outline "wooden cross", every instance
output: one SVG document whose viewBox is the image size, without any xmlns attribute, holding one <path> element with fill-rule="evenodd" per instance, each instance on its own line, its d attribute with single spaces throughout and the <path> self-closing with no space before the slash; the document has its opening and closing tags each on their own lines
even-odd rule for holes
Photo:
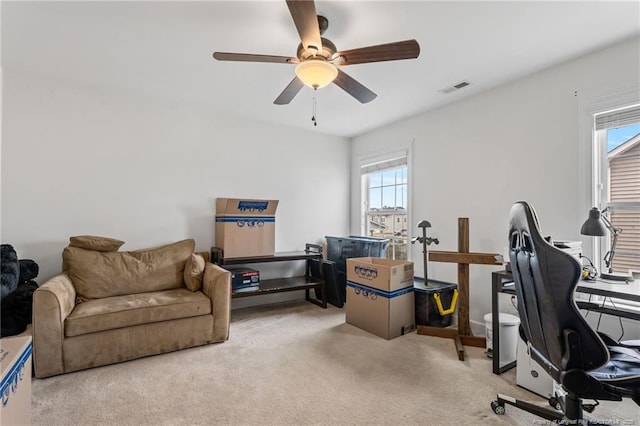
<svg viewBox="0 0 640 426">
<path fill-rule="evenodd" d="M 469 252 L 469 218 L 458 218 L 458 252 L 444 251 L 429 251 L 429 260 L 435 262 L 458 263 L 458 329 L 423 326 L 417 326 L 417 334 L 449 338 L 454 340 L 459 360 L 464 361 L 465 356 L 464 345 L 479 347 L 486 347 L 486 338 L 473 336 L 470 326 L 469 315 L 469 264 L 503 265 L 495 259 L 497 254 Z"/>
</svg>

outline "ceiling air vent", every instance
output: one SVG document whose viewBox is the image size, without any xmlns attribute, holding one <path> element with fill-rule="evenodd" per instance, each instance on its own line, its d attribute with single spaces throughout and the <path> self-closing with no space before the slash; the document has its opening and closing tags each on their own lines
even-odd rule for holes
<svg viewBox="0 0 640 426">
<path fill-rule="evenodd" d="M 466 81 L 462 81 L 453 85 L 439 90 L 441 92 L 447 94 L 452 92 L 463 88 L 470 85 L 470 83 Z"/>
</svg>

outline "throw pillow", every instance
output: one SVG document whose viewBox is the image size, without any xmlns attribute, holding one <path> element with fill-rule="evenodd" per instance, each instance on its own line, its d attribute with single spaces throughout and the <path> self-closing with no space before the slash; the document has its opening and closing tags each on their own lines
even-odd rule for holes
<svg viewBox="0 0 640 426">
<path fill-rule="evenodd" d="M 202 283 L 205 266 L 205 259 L 200 254 L 192 253 L 190 257 L 188 257 L 185 265 L 184 274 L 184 281 L 187 288 L 193 292 L 200 290 L 202 286 Z"/>
<path fill-rule="evenodd" d="M 69 247 L 75 247 L 102 252 L 110 252 L 117 251 L 125 242 L 117 239 L 98 236 L 83 235 L 79 236 L 74 236 L 70 237 Z"/>
</svg>

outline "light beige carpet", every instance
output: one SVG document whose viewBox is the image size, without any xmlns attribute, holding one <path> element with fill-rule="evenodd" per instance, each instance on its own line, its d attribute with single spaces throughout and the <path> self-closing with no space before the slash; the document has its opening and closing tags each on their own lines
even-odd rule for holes
<svg viewBox="0 0 640 426">
<path fill-rule="evenodd" d="M 517 425 L 548 424 L 535 417 L 508 406 L 505 416 L 494 415 L 489 405 L 497 392 L 546 404 L 541 398 L 516 386 L 514 370 L 498 376 L 491 373 L 491 362 L 480 348 L 467 347 L 467 361 L 458 361 L 452 340 L 411 334 L 387 341 L 345 323 L 345 311 L 331 306 L 325 310 L 303 301 L 232 311 L 231 339 L 226 342 L 40 380 L 33 380 L 33 425 L 430 425 Z M 616 424 L 640 424 L 640 412 L 630 400 L 623 403 L 602 403 L 595 414 Z"/>
</svg>

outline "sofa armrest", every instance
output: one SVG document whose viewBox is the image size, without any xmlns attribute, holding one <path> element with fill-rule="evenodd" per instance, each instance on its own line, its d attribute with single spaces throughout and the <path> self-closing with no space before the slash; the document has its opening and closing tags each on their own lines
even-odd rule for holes
<svg viewBox="0 0 640 426">
<path fill-rule="evenodd" d="M 212 313 L 214 321 L 212 338 L 212 342 L 221 342 L 227 340 L 229 335 L 231 297 L 231 273 L 217 265 L 207 262 L 205 266 L 202 291 L 211 299 L 212 307 Z"/>
<path fill-rule="evenodd" d="M 33 356 L 35 376 L 41 378 L 64 373 L 63 345 L 64 335 L 64 322 L 75 306 L 76 292 L 68 275 L 64 273 L 51 278 L 33 292 L 32 323 Z"/>
</svg>

